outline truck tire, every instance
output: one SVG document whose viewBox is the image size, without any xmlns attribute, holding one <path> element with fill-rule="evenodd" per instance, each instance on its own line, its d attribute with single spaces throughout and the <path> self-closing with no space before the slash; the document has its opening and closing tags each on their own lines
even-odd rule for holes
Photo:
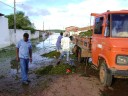
<svg viewBox="0 0 128 96">
<path fill-rule="evenodd" d="M 112 82 L 112 75 L 110 71 L 108 69 L 105 62 L 103 61 L 101 64 L 99 72 L 99 77 L 100 81 L 103 85 L 104 86 L 111 86 Z"/>
</svg>

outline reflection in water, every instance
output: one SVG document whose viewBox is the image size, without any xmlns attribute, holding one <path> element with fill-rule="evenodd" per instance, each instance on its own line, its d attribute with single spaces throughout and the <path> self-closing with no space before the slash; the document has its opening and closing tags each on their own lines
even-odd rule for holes
<svg viewBox="0 0 128 96">
<path fill-rule="evenodd" d="M 49 36 L 44 42 L 41 42 L 36 46 L 40 48 L 45 48 L 46 49 L 49 50 L 49 48 L 53 47 L 52 48 L 55 48 L 56 45 L 56 41 L 59 35 L 59 33 L 54 33 L 54 34 Z M 48 48 L 48 49 L 47 48 Z"/>
</svg>

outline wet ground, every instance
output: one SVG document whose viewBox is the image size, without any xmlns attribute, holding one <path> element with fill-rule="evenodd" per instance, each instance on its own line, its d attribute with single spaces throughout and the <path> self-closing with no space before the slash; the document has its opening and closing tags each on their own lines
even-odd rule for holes
<svg viewBox="0 0 128 96">
<path fill-rule="evenodd" d="M 25 94 L 29 94 L 30 89 L 33 90 L 31 89 L 35 90 L 35 87 L 39 85 L 37 84 L 42 81 L 44 83 L 48 82 L 49 78 L 52 78 L 48 76 L 43 77 L 42 75 L 41 79 L 39 76 L 35 75 L 34 70 L 43 66 L 51 65 L 51 64 L 55 65 L 56 64 L 56 60 L 47 58 L 41 56 L 42 54 L 47 53 L 51 51 L 55 50 L 55 45 L 57 38 L 59 34 L 54 34 L 47 37 L 43 38 L 42 37 L 34 40 L 30 40 L 32 41 L 33 49 L 33 61 L 30 65 L 29 63 L 29 77 L 33 83 L 28 87 L 24 86 L 22 86 L 21 81 L 20 68 L 19 64 L 15 59 L 15 45 L 10 46 L 0 50 L 1 51 L 0 54 L 0 96 L 20 96 L 17 94 L 21 94 L 23 92 Z M 43 87 L 45 88 L 47 86 L 46 83 Z M 34 94 L 33 91 L 32 94 Z M 45 80 L 46 78 L 46 82 Z"/>
<path fill-rule="evenodd" d="M 57 60 L 55 58 L 51 59 L 44 57 L 41 56 L 42 54 L 47 53 L 51 51 L 55 50 L 55 43 L 57 38 L 59 34 L 54 34 L 50 36 L 44 41 L 38 39 L 37 41 L 32 41 L 35 43 L 33 43 L 35 47 L 34 48 L 33 57 L 33 61 L 31 65 L 30 63 L 29 79 L 30 77 L 31 82 L 29 86 L 25 86 L 21 84 L 20 67 L 16 65 L 15 64 L 15 54 L 14 48 L 12 45 L 9 49 L 11 50 L 8 52 L 8 48 L 4 49 L 4 53 L 2 50 L 3 53 L 0 53 L 0 96 L 79 96 L 77 95 L 84 96 L 128 96 L 128 79 L 114 79 L 114 81 L 111 87 L 103 87 L 100 83 L 98 77 L 98 72 L 90 67 L 88 71 L 87 71 L 89 76 L 82 76 L 80 72 L 74 74 L 66 75 L 45 75 L 39 76 L 34 73 L 34 70 L 39 68 L 42 66 L 52 65 L 56 65 Z M 84 68 L 83 67 L 79 67 L 79 70 L 84 70 Z"/>
<path fill-rule="evenodd" d="M 31 70 L 32 69 L 37 68 L 41 66 L 45 66 L 52 61 L 53 61 L 53 59 L 49 59 L 45 57 L 40 56 L 45 53 L 47 53 L 53 50 L 55 50 L 55 46 L 56 40 L 59 34 L 55 34 L 50 36 L 47 38 L 48 37 L 41 38 L 43 37 L 39 38 L 38 38 L 34 40 L 30 40 L 32 41 L 33 49 L 33 60 L 32 64 L 28 64 L 31 66 L 29 66 Z M 0 77 L 3 78 L 1 77 L 6 77 L 12 75 L 14 75 L 20 72 L 20 68 L 19 65 L 18 67 L 19 63 L 15 61 L 15 45 L 11 45 L 13 46 L 7 47 L 5 48 L 0 50 Z"/>
</svg>

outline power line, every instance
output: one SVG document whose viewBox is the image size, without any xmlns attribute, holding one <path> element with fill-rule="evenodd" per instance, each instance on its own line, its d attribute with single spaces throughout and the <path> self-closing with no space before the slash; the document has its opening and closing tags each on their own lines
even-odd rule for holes
<svg viewBox="0 0 128 96">
<path fill-rule="evenodd" d="M 18 9 L 18 10 L 13 6 L 10 5 L 1 1 L 0 2 L 1 3 L 14 9 L 15 8 L 15 11 L 21 11 Z M 16 2 L 15 1 L 15 3 L 16 3 Z M 23 4 L 22 3 L 22 5 L 23 5 Z"/>
<path fill-rule="evenodd" d="M 1 1 L 0 2 L 0 3 L 4 4 L 12 8 L 15 8 L 11 6 L 10 5 L 5 3 Z"/>
</svg>

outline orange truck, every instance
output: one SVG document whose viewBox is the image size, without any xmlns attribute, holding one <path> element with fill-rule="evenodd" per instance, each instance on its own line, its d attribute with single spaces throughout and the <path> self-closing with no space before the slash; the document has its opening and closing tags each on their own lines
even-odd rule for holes
<svg viewBox="0 0 128 96">
<path fill-rule="evenodd" d="M 92 36 L 90 37 L 84 37 L 74 36 L 74 40 L 73 41 L 75 45 L 74 50 L 79 50 L 74 52 L 77 52 L 78 60 L 79 61 L 80 61 L 82 57 L 87 57 L 92 58 L 92 63 L 98 70 L 99 68 L 99 78 L 101 82 L 104 86 L 110 86 L 112 83 L 113 77 L 119 78 L 123 78 L 128 76 L 128 10 L 122 10 L 118 11 L 108 11 L 101 14 L 91 13 L 91 16 L 94 16 L 94 22 Z"/>
</svg>

